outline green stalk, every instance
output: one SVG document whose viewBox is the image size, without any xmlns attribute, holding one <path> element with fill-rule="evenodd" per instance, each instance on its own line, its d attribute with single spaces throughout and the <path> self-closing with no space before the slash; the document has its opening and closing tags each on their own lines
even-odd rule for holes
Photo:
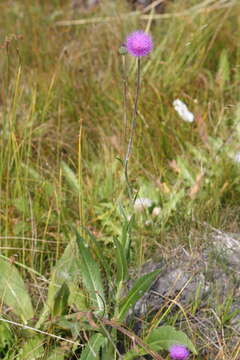
<svg viewBox="0 0 240 360">
<path fill-rule="evenodd" d="M 134 132 L 136 127 L 137 110 L 139 97 L 140 91 L 140 57 L 138 57 L 137 60 L 137 74 L 136 87 L 136 91 L 134 103 L 133 115 L 131 125 L 130 132 L 130 136 L 126 153 L 124 161 L 124 170 L 125 178 L 127 185 L 128 192 L 130 199 L 134 202 L 133 190 L 129 182 L 128 171 L 128 165 L 132 149 L 133 143 Z"/>
</svg>

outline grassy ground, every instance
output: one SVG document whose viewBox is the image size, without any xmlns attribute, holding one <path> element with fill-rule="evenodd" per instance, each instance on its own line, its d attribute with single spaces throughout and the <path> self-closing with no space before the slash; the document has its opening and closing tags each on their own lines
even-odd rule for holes
<svg viewBox="0 0 240 360">
<path fill-rule="evenodd" d="M 0 100 L 0 205 L 0 236 L 1 254 L 18 263 L 23 277 L 32 293 L 37 314 L 45 300 L 44 282 L 39 284 L 39 276 L 49 279 L 52 268 L 74 235 L 74 229 L 86 226 L 96 237 L 104 250 L 104 255 L 110 263 L 114 262 L 112 239 L 121 233 L 123 218 L 119 209 L 122 203 L 128 216 L 133 211 L 128 201 L 122 165 L 118 158 L 123 159 L 127 143 L 123 112 L 122 58 L 117 51 L 128 32 L 140 28 L 150 30 L 154 41 L 154 52 L 142 61 L 142 79 L 139 112 L 133 150 L 129 166 L 130 182 L 140 197 L 150 198 L 162 209 L 159 216 L 153 217 L 150 211 L 137 216 L 132 232 L 132 248 L 131 267 L 137 267 L 148 259 L 166 253 L 179 246 L 195 249 L 202 246 L 198 236 L 189 237 L 189 233 L 202 234 L 208 224 L 224 231 L 239 232 L 239 164 L 234 160 L 239 148 L 240 99 L 239 95 L 240 73 L 240 37 L 239 24 L 240 4 L 236 1 L 229 1 L 233 6 L 221 7 L 217 1 L 183 0 L 169 4 L 162 18 L 153 13 L 147 16 L 128 16 L 130 9 L 121 1 L 103 1 L 101 6 L 89 12 L 73 12 L 69 1 L 10 1 L 2 0 L 0 4 L 0 52 L 1 85 Z M 171 103 L 178 98 L 182 99 L 195 115 L 195 123 L 185 123 L 175 111 Z M 128 75 L 128 105 L 133 106 L 136 69 L 134 59 L 127 57 Z M 85 23 L 78 25 L 63 25 L 56 22 L 83 18 Z M 15 341 L 20 344 L 23 336 L 13 327 Z M 219 355 L 218 359 L 232 358 L 226 343 L 226 354 Z M 107 20 L 97 22 L 98 17 Z"/>
</svg>

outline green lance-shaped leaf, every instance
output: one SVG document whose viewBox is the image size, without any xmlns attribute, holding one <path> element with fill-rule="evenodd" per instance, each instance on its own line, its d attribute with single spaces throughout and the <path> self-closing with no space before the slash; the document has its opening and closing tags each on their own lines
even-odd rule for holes
<svg viewBox="0 0 240 360">
<path fill-rule="evenodd" d="M 107 280 L 110 284 L 112 280 L 111 273 L 111 272 L 108 260 L 103 256 L 102 252 L 102 248 L 95 236 L 86 228 L 83 228 L 83 229 L 89 237 L 94 248 L 94 251 L 96 255 L 98 260 L 105 272 L 107 279 Z"/>
<path fill-rule="evenodd" d="M 44 340 L 42 337 L 38 336 L 34 336 L 34 337 L 28 339 L 28 340 L 20 350 L 17 357 L 20 360 L 33 360 L 42 359 L 44 356 L 45 349 L 44 348 Z"/>
<path fill-rule="evenodd" d="M 152 284 L 156 277 L 161 271 L 160 269 L 152 272 L 143 276 L 136 281 L 132 288 L 129 292 L 127 296 L 120 302 L 118 319 L 122 321 L 130 308 L 135 305 L 135 304 L 144 294 L 149 288 Z"/>
<path fill-rule="evenodd" d="M 78 194 L 81 193 L 81 188 L 78 180 L 75 174 L 71 168 L 63 161 L 61 162 L 61 166 L 63 170 L 63 172 L 68 183 L 72 190 Z"/>
<path fill-rule="evenodd" d="M 77 305 L 78 310 L 81 311 L 86 309 L 85 304 L 85 296 L 81 292 L 77 285 L 79 284 L 78 252 L 78 248 L 75 240 L 71 241 L 66 247 L 62 255 L 56 264 L 51 273 L 50 283 L 48 289 L 48 297 L 41 315 L 36 325 L 35 326 L 39 329 L 46 319 L 49 313 L 49 309 L 52 313 L 53 311 L 55 301 L 55 297 L 57 293 L 63 284 L 66 283 L 69 289 L 70 293 L 68 301 L 69 306 L 73 304 Z M 82 304 L 80 304 L 80 299 L 82 300 Z M 78 290 L 76 294 L 76 289 Z"/>
<path fill-rule="evenodd" d="M 163 326 L 152 330 L 150 334 L 144 339 L 144 342 L 149 345 L 150 348 L 155 351 L 158 351 L 162 349 L 167 350 L 173 345 L 182 345 L 186 347 L 192 352 L 197 355 L 197 352 L 193 344 L 187 336 L 186 334 L 181 331 L 177 331 L 174 327 L 170 326 L 166 325 L 168 326 Z"/>
<path fill-rule="evenodd" d="M 28 164 L 27 165 L 23 163 L 22 162 L 22 167 L 24 167 L 26 171 L 27 177 L 32 180 L 35 180 L 44 192 L 45 192 L 46 196 L 51 196 L 54 192 L 54 187 L 51 183 L 50 181 L 49 181 L 40 174 L 32 167 Z M 27 208 L 28 210 L 28 207 Z"/>
<path fill-rule="evenodd" d="M 106 343 L 107 339 L 102 334 L 98 333 L 92 336 L 89 341 L 82 353 L 80 359 L 81 360 L 99 360 L 99 352 L 102 346 L 103 347 Z"/>
<path fill-rule="evenodd" d="M 14 343 L 16 343 L 16 338 L 14 337 L 14 333 L 10 327 L 8 323 L 6 323 L 3 321 L 1 321 L 0 324 L 0 351 L 1 351 L 5 348 L 9 348 Z"/>
<path fill-rule="evenodd" d="M 117 269 L 117 282 L 120 283 L 120 282 L 125 280 L 128 274 L 128 269 L 127 262 L 124 250 L 122 245 L 117 238 L 114 238 L 114 243 L 116 255 Z"/>
<path fill-rule="evenodd" d="M 77 233 L 77 242 L 79 249 L 79 259 L 78 263 L 80 271 L 80 275 L 84 285 L 90 296 L 91 301 L 93 305 L 97 310 L 104 311 L 105 303 L 104 289 L 102 281 L 101 276 L 100 270 L 96 262 L 93 258 L 89 249 L 88 250 L 88 245 L 80 235 L 81 234 Z"/>
<path fill-rule="evenodd" d="M 9 262 L 8 262 L 0 258 L 0 294 L 1 302 L 3 302 L 9 306 L 15 314 L 16 314 L 25 322 L 33 317 L 34 313 L 31 301 L 23 280 L 19 272 L 15 266 Z"/>
<path fill-rule="evenodd" d="M 49 360 L 64 360 L 65 356 L 67 352 L 67 349 L 65 354 L 63 348 L 64 347 L 59 347 L 61 346 L 57 347 L 56 347 L 52 350 L 50 352 L 46 359 Z"/>
<path fill-rule="evenodd" d="M 70 293 L 69 289 L 66 283 L 63 283 L 63 284 L 59 290 L 57 292 L 54 298 L 54 302 L 52 314 L 54 316 L 60 316 L 65 314 L 68 306 L 68 301 Z"/>
<path fill-rule="evenodd" d="M 158 352 L 162 350 L 167 350 L 173 345 L 182 345 L 189 349 L 193 354 L 197 355 L 197 352 L 193 344 L 187 336 L 186 334 L 181 331 L 177 331 L 174 327 L 166 325 L 168 326 L 163 326 L 152 330 L 148 336 L 143 339 L 143 341 L 147 346 L 150 349 L 155 352 Z M 137 357 L 142 356 L 148 353 L 144 348 L 138 346 L 128 352 L 124 356 L 124 360 L 131 360 Z"/>
<path fill-rule="evenodd" d="M 48 290 L 48 295 L 47 304 L 50 309 L 53 309 L 56 295 L 59 290 L 64 283 L 66 283 L 70 289 L 71 285 L 75 283 L 79 277 L 78 260 L 78 249 L 75 241 L 71 241 L 67 246 L 64 251 L 61 257 L 57 262 L 52 272 L 51 278 Z"/>
<path fill-rule="evenodd" d="M 226 84 L 229 83 L 230 79 L 230 72 L 231 74 L 230 67 L 229 58 L 227 49 L 223 49 L 220 55 L 219 60 L 218 69 L 216 79 L 221 90 L 224 90 Z"/>
<path fill-rule="evenodd" d="M 131 216 L 131 218 L 129 222 L 126 218 L 125 220 L 122 229 L 121 243 L 124 249 L 124 250 L 127 262 L 128 261 L 130 256 L 131 238 L 131 229 L 132 229 L 135 218 L 134 216 Z"/>
</svg>

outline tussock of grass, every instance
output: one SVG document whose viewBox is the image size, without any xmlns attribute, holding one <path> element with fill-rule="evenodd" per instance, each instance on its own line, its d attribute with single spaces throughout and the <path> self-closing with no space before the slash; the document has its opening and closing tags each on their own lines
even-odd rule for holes
<svg viewBox="0 0 240 360">
<path fill-rule="evenodd" d="M 1 92 L 0 97 L 0 126 L 1 130 L 0 153 L 0 211 L 1 247 L 3 255 L 16 257 L 18 261 L 46 276 L 72 237 L 72 226 L 87 226 L 106 247 L 106 254 L 112 262 L 112 236 L 120 234 L 122 217 L 118 204 L 123 203 L 129 213 L 122 166 L 117 157 L 123 158 L 127 140 L 124 136 L 121 60 L 118 49 L 129 31 L 148 26 L 154 39 L 154 52 L 143 61 L 140 103 L 133 151 L 130 163 L 130 180 L 136 190 L 162 208 L 160 216 L 153 219 L 149 213 L 138 215 L 133 230 L 133 266 L 152 256 L 156 249 L 163 245 L 169 252 L 172 246 L 189 246 L 189 232 L 202 231 L 205 222 L 217 228 L 233 232 L 239 232 L 239 181 L 240 165 L 233 160 L 239 148 L 239 120 L 240 45 L 239 20 L 240 4 L 236 1 L 224 9 L 210 1 L 206 11 L 197 12 L 194 6 L 202 4 L 201 0 L 170 2 L 166 9 L 167 14 L 184 13 L 180 16 L 147 17 L 127 16 L 130 8 L 121 1 L 105 1 L 91 13 L 73 13 L 69 2 L 58 1 L 40 2 L 26 0 L 9 2 L 5 0 L 0 5 L 0 53 Z M 195 122 L 190 124 L 183 122 L 174 110 L 172 103 L 177 97 L 183 100 L 195 115 Z M 136 67 L 131 59 L 127 58 L 128 76 L 128 104 L 133 105 Z M 105 18 L 111 16 L 116 20 L 69 26 L 55 25 L 62 20 Z M 183 12 L 191 7 L 190 13 Z"/>
</svg>

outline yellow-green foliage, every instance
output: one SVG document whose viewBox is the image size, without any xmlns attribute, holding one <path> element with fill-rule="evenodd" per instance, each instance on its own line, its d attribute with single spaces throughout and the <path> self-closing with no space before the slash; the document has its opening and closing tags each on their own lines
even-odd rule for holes
<svg viewBox="0 0 240 360">
<path fill-rule="evenodd" d="M 153 12 L 133 13 L 125 0 L 102 0 L 99 6 L 89 11 L 73 10 L 70 0 L 0 0 L 0 235 L 0 249 L 5 266 L 4 285 L 11 277 L 9 270 L 16 264 L 24 279 L 24 295 L 28 286 L 32 301 L 27 309 L 15 311 L 24 321 L 32 317 L 32 306 L 37 317 L 44 304 L 46 312 L 33 323 L 41 327 L 48 313 L 46 285 L 57 273 L 61 255 L 66 255 L 76 227 L 83 237 L 91 231 L 95 238 L 95 252 L 109 268 L 114 264 L 113 237 L 118 248 L 119 267 L 117 273 L 122 285 L 128 265 L 121 261 L 124 250 L 117 242 L 122 235 L 131 250 L 130 262 L 134 266 L 159 253 L 163 246 L 165 251 L 189 241 L 186 246 L 202 245 L 198 237 L 190 239 L 188 235 L 205 228 L 207 223 L 222 230 L 239 231 L 240 163 L 236 161 L 239 150 L 240 98 L 239 94 L 240 74 L 240 1 L 194 0 L 181 0 L 169 1 L 163 14 Z M 154 43 L 154 51 L 141 62 L 141 88 L 137 120 L 129 166 L 129 180 L 136 194 L 151 200 L 153 205 L 131 218 L 132 241 L 126 229 L 122 232 L 133 210 L 128 200 L 123 169 L 123 162 L 127 144 L 135 92 L 136 67 L 135 59 L 126 56 L 128 90 L 127 95 L 127 124 L 125 123 L 123 93 L 124 83 L 122 73 L 123 59 L 118 50 L 128 33 L 137 29 L 150 30 Z M 66 304 L 87 304 L 76 278 L 68 290 L 61 278 L 52 285 L 57 285 L 59 305 L 54 314 L 61 315 Z M 58 349 L 52 348 L 51 337 L 47 345 L 39 335 L 26 343 L 16 358 L 29 358 L 24 355 L 38 350 L 34 358 L 40 358 L 47 347 L 54 349 L 49 358 L 59 356 Z M 174 110 L 173 103 L 177 99 L 183 100 L 195 117 L 194 123 L 184 122 Z M 93 296 L 108 310 L 113 308 L 112 299 L 108 304 L 93 287 Z M 74 340 L 79 336 L 78 330 L 70 328 L 72 322 L 65 322 L 65 329 L 75 335 Z M 9 291 L 5 292 L 7 307 L 15 306 Z M 104 279 L 104 285 L 111 293 L 113 285 Z M 236 348 L 231 358 L 237 360 L 240 351 Z M 89 283 L 93 282 L 92 271 L 88 269 Z M 44 329 L 51 332 L 52 326 L 50 320 Z M 103 345 L 101 337 L 96 339 L 98 348 Z M 13 291 L 20 285 L 12 280 Z M 12 315 L 11 309 L 5 308 L 7 314 Z M 95 267 L 95 257 L 90 262 Z M 7 359 L 5 347 L 3 357 Z M 21 336 L 15 336 L 23 343 Z M 84 332 L 83 343 L 87 336 Z"/>
<path fill-rule="evenodd" d="M 182 1 L 169 2 L 164 14 L 146 13 L 130 14 L 130 8 L 122 1 L 103 1 L 99 7 L 87 12 L 72 10 L 71 1 L 23 1 L 12 1 L 8 7 L 8 1 L 1 1 L 0 38 L 1 101 L 0 118 L 1 131 L 0 154 L 1 207 L 1 244 L 7 256 L 19 248 L 23 260 L 33 266 L 39 266 L 43 271 L 43 259 L 50 259 L 50 264 L 61 254 L 72 225 L 87 225 L 107 244 L 112 241 L 111 236 L 119 234 L 121 226 L 118 204 L 126 202 L 125 184 L 121 162 L 116 157 L 123 159 L 127 143 L 123 112 L 122 57 L 117 53 L 128 32 L 141 28 L 150 30 L 154 41 L 154 52 L 142 61 L 142 83 L 133 151 L 129 165 L 130 180 L 137 191 L 153 197 L 154 204 L 163 208 L 161 215 L 150 222 L 150 227 L 146 229 L 144 215 L 137 224 L 141 251 L 145 248 L 145 237 L 154 235 L 155 243 L 162 239 L 162 231 L 182 231 L 193 218 L 200 222 L 207 221 L 217 226 L 222 225 L 222 219 L 237 219 L 239 190 L 239 165 L 233 161 L 238 149 L 238 124 L 240 57 L 239 53 L 240 35 L 238 30 L 240 5 L 236 0 L 223 7 L 215 1 Z M 133 59 L 127 56 L 129 121 L 134 98 L 136 67 Z M 192 124 L 183 121 L 174 110 L 172 102 L 178 98 L 185 102 L 196 117 Z M 150 241 L 147 248 L 150 253 L 155 244 Z M 71 20 L 80 20 L 80 25 L 70 25 Z M 66 26 L 62 24 L 66 20 L 70 21 Z"/>
</svg>

